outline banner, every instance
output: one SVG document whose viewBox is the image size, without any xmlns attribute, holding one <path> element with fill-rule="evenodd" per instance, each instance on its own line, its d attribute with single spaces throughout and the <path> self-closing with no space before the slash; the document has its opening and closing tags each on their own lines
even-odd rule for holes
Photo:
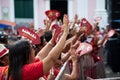
<svg viewBox="0 0 120 80">
<path fill-rule="evenodd" d="M 32 41 L 33 44 L 40 44 L 40 38 L 37 33 L 36 33 L 32 30 L 28 28 L 24 27 L 20 27 L 19 26 L 18 31 L 20 35 L 20 36 L 24 36 L 25 37 L 31 41 Z"/>
</svg>

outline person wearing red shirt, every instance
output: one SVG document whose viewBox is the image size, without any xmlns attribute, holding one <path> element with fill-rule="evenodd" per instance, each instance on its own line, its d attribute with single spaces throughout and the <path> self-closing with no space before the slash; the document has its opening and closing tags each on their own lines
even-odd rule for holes
<svg viewBox="0 0 120 80">
<path fill-rule="evenodd" d="M 8 75 L 7 80 L 35 80 L 40 78 L 38 77 L 41 77 L 49 71 L 54 64 L 55 62 L 58 58 L 60 54 L 60 53 L 62 50 L 66 40 L 66 38 L 69 32 L 69 28 L 68 23 L 69 22 L 68 17 L 67 15 L 64 15 L 63 20 L 64 24 L 63 25 L 64 30 L 62 35 L 58 42 L 54 47 L 54 43 L 53 45 L 52 40 L 48 42 L 44 48 L 45 49 L 46 47 L 46 50 L 45 51 L 41 50 L 41 53 L 37 53 L 39 54 L 35 57 L 40 59 L 44 57 L 42 56 L 40 56 L 43 51 L 43 53 L 47 52 L 49 53 L 43 60 L 36 62 L 33 63 L 34 59 L 35 59 L 34 56 L 34 51 L 31 44 L 26 40 L 22 40 L 18 41 L 14 44 L 13 44 L 10 46 L 9 61 Z M 1 79 L 1 76 L 0 78 L 1 80 L 6 80 L 5 78 Z M 55 37 L 54 35 L 53 37 Z M 1 69 L 0 71 L 2 71 Z"/>
</svg>

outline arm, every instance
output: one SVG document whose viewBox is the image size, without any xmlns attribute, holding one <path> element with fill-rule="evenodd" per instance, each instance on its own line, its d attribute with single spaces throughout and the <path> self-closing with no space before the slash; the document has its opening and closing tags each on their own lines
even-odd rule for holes
<svg viewBox="0 0 120 80">
<path fill-rule="evenodd" d="M 80 35 L 86 30 L 84 28 L 80 28 L 80 30 L 72 37 L 65 42 L 65 44 L 64 48 L 62 52 L 64 53 L 68 52 L 68 51 L 70 48 L 71 41 L 74 45 L 74 42 L 75 44 L 78 39 L 79 37 L 80 39 Z"/>
<path fill-rule="evenodd" d="M 39 52 L 36 57 L 37 57 L 41 60 L 42 60 L 47 56 L 50 51 L 54 46 L 54 43 L 53 45 L 51 41 L 45 45 Z"/>
<path fill-rule="evenodd" d="M 54 46 L 54 38 L 53 38 L 55 34 L 54 32 L 52 35 L 52 39 L 39 51 L 37 56 L 35 57 L 37 57 L 41 60 L 42 60 L 47 56 L 50 51 Z"/>
<path fill-rule="evenodd" d="M 69 39 L 65 42 L 65 45 L 62 51 L 64 53 L 69 52 L 67 51 L 71 48 L 70 47 L 71 42 L 75 43 L 78 37 L 76 36 L 78 35 L 75 35 Z"/>
<path fill-rule="evenodd" d="M 63 20 L 64 24 L 63 25 L 64 31 L 60 39 L 53 49 L 49 52 L 48 56 L 44 59 L 43 60 L 43 70 L 44 74 L 48 72 L 54 64 L 55 62 L 58 58 L 61 53 L 62 50 L 66 40 L 66 38 L 68 34 L 69 30 L 68 22 L 68 18 L 65 14 Z"/>
<path fill-rule="evenodd" d="M 65 74 L 65 76 L 66 80 L 77 80 L 78 74 L 77 76 L 78 72 L 78 65 L 77 65 L 78 63 L 78 59 L 76 53 L 76 49 L 74 45 L 71 45 L 70 52 L 71 55 L 69 60 L 72 60 L 72 73 L 70 74 Z"/>
<path fill-rule="evenodd" d="M 103 39 L 98 39 L 97 45 L 100 46 L 98 45 L 104 46 L 104 45 L 108 38 L 107 34 L 106 34 Z"/>
<path fill-rule="evenodd" d="M 77 75 L 78 77 L 77 73 L 78 75 L 78 69 L 77 60 L 77 56 L 75 55 L 71 55 L 72 61 L 72 73 L 70 74 L 65 74 L 65 79 L 68 80 L 77 80 Z"/>
<path fill-rule="evenodd" d="M 68 60 L 69 56 L 70 58 L 70 53 L 68 52 L 66 53 L 61 53 L 62 55 L 61 54 L 61 59 L 63 63 Z"/>
<path fill-rule="evenodd" d="M 52 42 L 47 43 L 38 53 L 36 57 L 38 57 L 40 60 L 43 60 L 48 54 L 50 51 L 54 47 L 54 44 L 52 44 Z M 46 19 L 44 20 L 45 29 L 43 31 L 40 30 L 40 31 L 38 31 L 37 33 L 39 32 L 40 35 L 46 32 L 46 31 L 48 31 L 49 28 L 51 24 L 51 21 Z M 53 40 L 51 39 L 51 41 Z M 42 32 L 42 33 L 41 33 Z M 52 44 L 52 45 L 51 45 Z"/>
<path fill-rule="evenodd" d="M 72 25 L 72 29 L 75 29 L 75 25 L 78 21 L 78 16 L 79 15 L 75 14 L 74 19 L 74 21 Z"/>
<path fill-rule="evenodd" d="M 49 20 L 45 19 L 44 22 L 45 27 L 45 31 L 48 31 L 51 25 L 51 20 Z"/>
<path fill-rule="evenodd" d="M 72 55 L 70 54 L 74 54 L 75 53 L 77 48 L 78 48 L 80 42 L 79 41 L 75 41 L 77 42 L 73 44 L 73 42 L 71 42 L 69 47 L 70 47 L 69 51 L 67 53 L 63 53 L 61 56 L 61 59 L 63 63 L 67 60 L 68 60 L 68 58 Z"/>
</svg>

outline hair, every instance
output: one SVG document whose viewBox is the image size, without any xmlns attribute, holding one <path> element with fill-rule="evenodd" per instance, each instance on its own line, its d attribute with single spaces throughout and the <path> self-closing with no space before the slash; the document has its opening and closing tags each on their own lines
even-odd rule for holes
<svg viewBox="0 0 120 80">
<path fill-rule="evenodd" d="M 45 36 L 45 40 L 48 42 L 51 40 L 52 36 L 52 31 L 50 30 L 48 31 L 46 31 L 44 35 Z"/>
<path fill-rule="evenodd" d="M 7 80 L 9 80 L 10 76 L 12 79 L 13 80 L 21 80 L 22 78 L 22 66 L 29 63 L 31 52 L 31 48 L 30 43 L 26 40 L 20 40 L 18 41 L 14 44 L 10 46 L 9 55 L 9 63 L 8 76 Z"/>
<path fill-rule="evenodd" d="M 39 46 L 43 46 L 44 44 L 44 36 L 41 36 L 40 39 L 40 44 L 36 44 L 35 46 L 38 47 Z"/>
<path fill-rule="evenodd" d="M 44 46 L 45 42 L 44 44 L 44 36 L 41 36 L 40 39 L 40 44 L 36 44 L 34 47 L 36 48 L 34 48 L 35 50 L 35 55 L 37 55 L 37 53 L 41 50 L 38 48 Z"/>
<path fill-rule="evenodd" d="M 97 26 L 96 29 L 98 32 L 100 30 L 99 26 Z"/>
<path fill-rule="evenodd" d="M 83 34 L 80 39 L 81 42 L 83 42 L 87 39 L 85 35 L 86 34 Z"/>
</svg>

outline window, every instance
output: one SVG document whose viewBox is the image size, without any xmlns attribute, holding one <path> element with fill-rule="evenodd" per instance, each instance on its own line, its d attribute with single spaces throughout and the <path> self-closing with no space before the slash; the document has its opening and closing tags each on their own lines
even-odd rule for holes
<svg viewBox="0 0 120 80">
<path fill-rule="evenodd" d="M 33 0 L 15 0 L 15 18 L 33 18 Z"/>
</svg>

